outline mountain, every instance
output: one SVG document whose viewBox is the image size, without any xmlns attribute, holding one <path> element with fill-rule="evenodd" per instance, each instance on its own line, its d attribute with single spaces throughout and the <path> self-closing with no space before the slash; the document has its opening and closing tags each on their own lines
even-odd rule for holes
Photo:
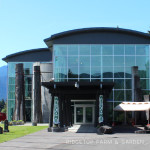
<svg viewBox="0 0 150 150">
<path fill-rule="evenodd" d="M 3 66 L 1 67 L 0 68 L 0 100 L 4 99 L 5 101 L 7 98 L 7 66 Z"/>
</svg>

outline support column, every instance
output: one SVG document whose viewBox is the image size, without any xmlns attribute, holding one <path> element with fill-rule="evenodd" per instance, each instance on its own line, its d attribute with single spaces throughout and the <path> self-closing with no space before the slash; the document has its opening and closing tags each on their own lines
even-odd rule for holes
<svg viewBox="0 0 150 150">
<path fill-rule="evenodd" d="M 53 130 L 51 129 L 53 126 L 53 117 L 54 103 L 54 95 L 52 95 L 52 100 L 51 98 L 50 106 L 49 119 L 49 125 L 48 132 L 51 132 Z"/>
<path fill-rule="evenodd" d="M 72 126 L 72 120 L 71 122 L 72 118 L 71 105 L 71 100 L 68 101 L 69 105 L 68 103 L 69 107 L 69 111 L 68 115 L 69 121 L 69 126 Z"/>
<path fill-rule="evenodd" d="M 42 123 L 42 117 L 41 102 L 41 85 L 40 70 L 40 66 L 34 66 L 34 93 L 33 108 L 33 122 L 38 123 Z"/>
<path fill-rule="evenodd" d="M 62 99 L 63 101 L 62 97 L 63 96 L 59 97 L 59 116 L 60 128 L 63 128 L 63 111 L 62 106 L 63 108 L 63 104 Z"/>
<path fill-rule="evenodd" d="M 15 69 L 16 73 L 15 78 L 15 104 L 16 102 L 15 106 L 14 119 L 15 120 L 21 120 L 25 121 L 25 105 L 24 90 L 24 77 L 23 64 L 16 64 L 16 68 Z"/>
<path fill-rule="evenodd" d="M 96 99 L 95 108 L 95 121 L 94 126 L 97 127 L 99 118 L 99 95 L 96 95 Z"/>
<path fill-rule="evenodd" d="M 66 103 L 66 96 L 64 101 L 63 108 L 63 113 L 64 117 L 63 115 L 64 120 L 64 124 L 66 128 L 67 126 L 67 115 L 66 106 L 67 108 Z"/>
<path fill-rule="evenodd" d="M 70 122 L 69 117 L 69 99 L 67 99 L 66 102 L 66 112 L 67 122 L 67 126 L 71 125 L 68 123 Z"/>
<path fill-rule="evenodd" d="M 103 120 L 104 118 L 103 124 L 106 125 L 108 124 L 108 112 L 107 109 L 108 111 L 107 103 L 106 98 L 107 100 L 107 95 L 109 94 L 106 90 L 105 93 L 103 96 Z"/>
</svg>

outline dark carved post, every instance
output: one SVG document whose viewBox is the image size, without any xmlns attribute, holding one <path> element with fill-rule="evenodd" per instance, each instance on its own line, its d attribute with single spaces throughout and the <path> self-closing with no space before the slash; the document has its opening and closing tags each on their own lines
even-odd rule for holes
<svg viewBox="0 0 150 150">
<path fill-rule="evenodd" d="M 34 95 L 33 108 L 34 106 L 33 111 L 34 111 L 33 114 L 33 122 L 37 123 L 41 123 L 42 121 L 42 117 L 41 102 L 41 85 L 40 70 L 40 66 L 34 66 Z"/>
<path fill-rule="evenodd" d="M 23 64 L 16 64 L 16 68 L 15 69 L 16 73 L 15 80 L 15 109 L 14 116 L 14 120 L 21 120 L 25 121 L 25 105 L 24 90 L 24 75 L 23 68 Z"/>
<path fill-rule="evenodd" d="M 96 99 L 95 108 L 95 122 L 94 126 L 96 127 L 98 125 L 99 113 L 99 95 L 96 95 Z"/>
<path fill-rule="evenodd" d="M 51 104 L 50 109 L 51 107 L 50 113 L 49 117 L 50 115 L 50 122 L 49 127 L 52 127 L 53 125 L 53 116 L 54 104 L 54 96 L 52 94 Z"/>
<path fill-rule="evenodd" d="M 67 126 L 67 119 L 66 106 L 66 99 L 64 99 L 63 104 L 63 117 L 64 125 Z"/>
<path fill-rule="evenodd" d="M 132 69 L 132 101 L 140 101 L 142 97 L 141 96 L 140 80 L 140 78 L 138 74 L 138 66 L 134 66 L 130 69 Z"/>
<path fill-rule="evenodd" d="M 50 102 L 50 106 L 49 119 L 49 125 L 48 132 L 51 132 L 53 130 L 51 129 L 53 126 L 53 117 L 54 103 L 54 95 L 52 93 L 52 98 Z"/>
<path fill-rule="evenodd" d="M 107 97 L 109 94 L 107 90 L 105 89 L 103 97 L 103 113 L 104 123 L 103 121 L 104 125 L 107 125 L 108 121 L 108 113 L 107 108 L 108 110 L 107 104 L 107 100 L 106 102 Z"/>
<path fill-rule="evenodd" d="M 60 128 L 63 128 L 63 116 L 62 103 L 62 97 L 59 97 L 59 116 Z"/>
<path fill-rule="evenodd" d="M 69 98 L 69 126 L 72 126 L 72 122 L 71 119 L 72 121 L 71 117 L 72 118 L 71 105 L 71 100 Z"/>
<path fill-rule="evenodd" d="M 69 126 L 69 99 L 67 99 L 66 102 L 66 114 L 67 122 L 67 126 Z"/>
<path fill-rule="evenodd" d="M 138 74 L 138 66 L 134 66 L 131 68 L 132 74 L 132 101 L 138 102 L 142 100 L 142 92 L 140 86 L 140 78 Z M 136 114 L 135 119 L 135 124 L 137 119 L 138 120 L 140 118 L 140 114 L 139 113 L 141 112 L 135 112 Z M 132 117 L 134 117 L 133 113 L 132 112 Z"/>
</svg>

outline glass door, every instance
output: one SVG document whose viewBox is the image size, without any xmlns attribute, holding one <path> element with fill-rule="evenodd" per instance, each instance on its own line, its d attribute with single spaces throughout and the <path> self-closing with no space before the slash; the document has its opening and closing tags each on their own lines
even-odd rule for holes
<svg viewBox="0 0 150 150">
<path fill-rule="evenodd" d="M 83 123 L 83 107 L 76 107 L 76 123 Z"/>
<path fill-rule="evenodd" d="M 93 121 L 93 107 L 85 107 L 85 123 L 92 123 Z"/>
<path fill-rule="evenodd" d="M 82 105 L 78 106 L 75 106 L 75 110 L 74 119 L 75 122 L 73 123 L 78 124 L 90 124 L 94 123 L 94 106 L 85 105 L 81 106 Z"/>
</svg>

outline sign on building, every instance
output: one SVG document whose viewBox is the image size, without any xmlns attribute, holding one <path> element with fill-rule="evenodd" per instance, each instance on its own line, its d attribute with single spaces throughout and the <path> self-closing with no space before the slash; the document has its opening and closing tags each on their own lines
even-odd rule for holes
<svg viewBox="0 0 150 150">
<path fill-rule="evenodd" d="M 54 124 L 59 124 L 59 101 L 57 96 L 54 96 L 54 115 L 53 120 Z"/>
<path fill-rule="evenodd" d="M 102 123 L 103 121 L 103 95 L 100 95 L 99 98 L 99 123 Z"/>
</svg>

